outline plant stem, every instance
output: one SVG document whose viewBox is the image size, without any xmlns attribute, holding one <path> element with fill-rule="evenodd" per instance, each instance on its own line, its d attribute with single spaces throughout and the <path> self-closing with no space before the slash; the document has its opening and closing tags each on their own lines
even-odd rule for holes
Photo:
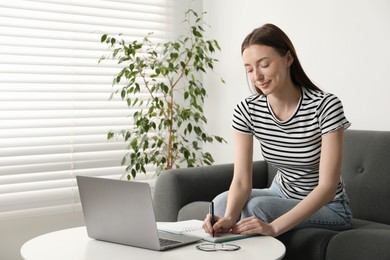
<svg viewBox="0 0 390 260">
<path fill-rule="evenodd" d="M 189 57 L 185 63 L 185 66 L 183 67 L 179 76 L 173 84 L 171 84 L 171 88 L 173 89 L 178 83 L 185 74 L 185 71 L 188 66 L 188 65 L 192 59 L 193 56 L 192 55 L 190 59 Z M 192 53 L 195 47 L 195 45 L 193 42 L 191 48 L 191 53 Z"/>
<path fill-rule="evenodd" d="M 188 65 L 192 58 L 192 55 L 191 58 L 187 58 L 187 62 L 186 60 L 185 65 L 182 69 L 180 74 L 173 84 L 172 82 L 169 78 L 169 82 L 171 87 L 170 97 L 170 101 L 168 107 L 170 124 L 168 130 L 168 138 L 167 157 L 168 155 L 166 169 L 172 169 L 173 164 L 176 160 L 177 159 L 173 158 L 172 153 L 173 147 L 172 149 L 173 141 L 172 139 L 173 135 L 173 119 L 174 99 L 173 90 L 178 83 L 185 74 L 185 71 L 188 66 Z M 192 52 L 195 47 L 195 44 L 192 44 L 191 51 Z"/>
<path fill-rule="evenodd" d="M 167 162 L 167 169 L 172 169 L 172 168 L 174 161 L 172 157 L 172 147 L 173 139 L 172 141 L 173 131 L 173 106 L 174 102 L 173 91 L 171 91 L 170 97 L 171 95 L 171 100 L 168 105 L 169 112 L 169 116 L 170 124 L 168 130 L 168 146 L 167 157 L 168 155 Z"/>
</svg>

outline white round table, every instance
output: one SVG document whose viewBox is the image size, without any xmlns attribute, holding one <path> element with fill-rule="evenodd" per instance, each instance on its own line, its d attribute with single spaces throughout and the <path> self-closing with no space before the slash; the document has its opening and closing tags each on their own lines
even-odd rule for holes
<svg viewBox="0 0 390 260">
<path fill-rule="evenodd" d="M 117 260 L 140 259 L 156 259 L 173 260 L 177 259 L 196 260 L 214 260 L 218 259 L 231 260 L 243 259 L 248 260 L 254 259 L 259 260 L 269 260 L 282 259 L 285 253 L 285 247 L 280 241 L 272 237 L 264 236 L 258 236 L 230 242 L 242 247 L 239 251 L 225 252 L 221 251 L 215 252 L 204 252 L 195 248 L 195 244 L 185 246 L 161 252 L 122 245 L 95 240 L 88 237 L 85 227 L 78 227 L 45 234 L 32 239 L 25 243 L 21 249 L 21 254 L 24 260 L 102 260 L 113 259 Z"/>
</svg>

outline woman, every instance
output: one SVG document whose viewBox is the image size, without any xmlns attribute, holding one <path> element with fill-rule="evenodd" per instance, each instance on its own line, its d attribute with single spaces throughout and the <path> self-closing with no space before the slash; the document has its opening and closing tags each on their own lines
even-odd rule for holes
<svg viewBox="0 0 390 260">
<path fill-rule="evenodd" d="M 241 51 L 248 78 L 253 85 L 257 93 L 238 104 L 234 110 L 233 121 L 235 149 L 234 168 L 234 175 L 229 191 L 218 196 L 214 199 L 216 223 L 212 226 L 209 214 L 202 225 L 206 232 L 218 234 L 227 232 L 276 236 L 295 228 L 312 227 L 342 230 L 350 228 L 352 215 L 348 205 L 348 201 L 340 174 L 343 146 L 343 131 L 351 125 L 344 115 L 342 104 L 336 96 L 322 91 L 308 78 L 301 66 L 292 43 L 284 32 L 273 24 L 265 24 L 248 35 L 243 42 Z M 253 137 L 260 141 L 264 159 L 278 170 L 270 189 L 252 189 Z"/>
</svg>

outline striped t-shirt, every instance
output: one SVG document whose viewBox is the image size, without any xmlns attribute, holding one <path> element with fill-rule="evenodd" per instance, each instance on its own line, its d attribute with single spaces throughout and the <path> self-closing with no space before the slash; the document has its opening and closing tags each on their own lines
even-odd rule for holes
<svg viewBox="0 0 390 260">
<path fill-rule="evenodd" d="M 295 112 L 290 118 L 284 121 L 278 120 L 273 114 L 268 103 L 265 95 L 255 95 L 247 98 L 236 106 L 233 116 L 233 128 L 242 133 L 254 135 L 260 142 L 263 156 L 266 161 L 278 169 L 275 179 L 281 190 L 288 198 L 302 199 L 308 195 L 318 184 L 319 178 L 319 169 L 322 135 L 323 135 L 341 128 L 347 129 L 350 125 L 344 114 L 342 103 L 335 95 L 320 91 L 316 91 L 301 87 L 301 98 Z M 343 184 L 341 178 L 340 180 L 335 198 L 338 198 L 343 192 Z"/>
</svg>

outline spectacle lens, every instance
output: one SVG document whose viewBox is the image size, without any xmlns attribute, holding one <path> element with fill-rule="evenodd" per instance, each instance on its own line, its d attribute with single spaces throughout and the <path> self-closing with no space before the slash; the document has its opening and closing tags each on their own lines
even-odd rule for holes
<svg viewBox="0 0 390 260">
<path fill-rule="evenodd" d="M 237 245 L 232 244 L 214 243 L 204 243 L 196 246 L 197 249 L 203 251 L 209 252 L 222 251 L 236 251 L 240 249 L 241 249 L 241 247 Z"/>
</svg>

